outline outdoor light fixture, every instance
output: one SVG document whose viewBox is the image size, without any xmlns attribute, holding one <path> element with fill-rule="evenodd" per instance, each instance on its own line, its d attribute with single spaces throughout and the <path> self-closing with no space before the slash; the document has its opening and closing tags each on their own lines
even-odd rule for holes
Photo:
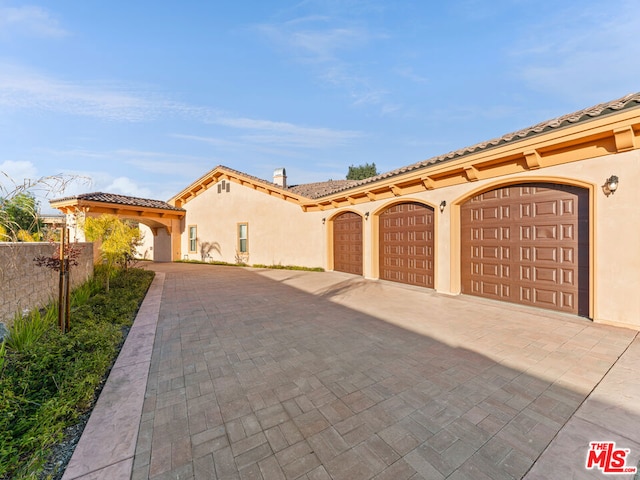
<svg viewBox="0 0 640 480">
<path fill-rule="evenodd" d="M 367 212 L 364 214 L 365 220 L 368 220 L 370 213 L 371 212 Z"/>
<path fill-rule="evenodd" d="M 447 204 L 445 200 L 444 200 L 440 202 L 439 209 L 442 214 Z"/>
<path fill-rule="evenodd" d="M 324 225 L 326 221 L 326 218 L 322 218 L 322 224 Z"/>
<path fill-rule="evenodd" d="M 619 178 L 615 175 L 611 175 L 605 182 L 606 183 L 602 186 L 603 192 L 604 192 L 606 196 L 608 196 L 612 194 L 617 190 L 619 182 Z"/>
</svg>

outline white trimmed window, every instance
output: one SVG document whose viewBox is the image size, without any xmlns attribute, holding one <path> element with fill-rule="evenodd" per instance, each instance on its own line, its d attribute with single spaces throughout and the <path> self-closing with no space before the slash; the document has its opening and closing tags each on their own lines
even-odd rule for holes
<svg viewBox="0 0 640 480">
<path fill-rule="evenodd" d="M 192 253 L 197 253 L 197 227 L 196 225 L 192 225 L 188 227 L 189 235 L 189 252 Z"/>
<path fill-rule="evenodd" d="M 237 244 L 238 253 L 248 253 L 248 223 L 238 223 L 237 234 L 238 232 L 238 246 Z"/>
</svg>

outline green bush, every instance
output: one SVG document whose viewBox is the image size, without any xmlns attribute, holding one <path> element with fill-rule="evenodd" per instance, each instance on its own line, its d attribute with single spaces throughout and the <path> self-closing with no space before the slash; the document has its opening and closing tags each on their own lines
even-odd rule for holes
<svg viewBox="0 0 640 480">
<path fill-rule="evenodd" d="M 96 393 L 115 359 L 122 341 L 125 328 L 131 325 L 140 304 L 153 278 L 153 272 L 133 269 L 126 272 L 122 271 L 114 277 L 108 295 L 98 281 L 90 281 L 91 287 L 80 286 L 81 293 L 74 291 L 70 333 L 62 334 L 49 316 L 50 308 L 43 314 L 30 313 L 27 319 L 19 319 L 17 331 L 15 325 L 10 330 L 6 345 L 0 347 L 0 450 L 0 479 L 17 479 L 36 478 L 48 456 L 53 445 L 61 440 L 66 427 L 74 424 L 80 415 L 90 409 L 95 399 Z"/>
<path fill-rule="evenodd" d="M 17 314 L 15 316 L 6 341 L 6 345 L 8 349 L 18 352 L 23 352 L 29 349 L 38 342 L 47 329 L 52 328 L 54 324 L 52 322 L 49 315 L 42 315 L 39 309 L 35 309 L 25 315 Z"/>
</svg>

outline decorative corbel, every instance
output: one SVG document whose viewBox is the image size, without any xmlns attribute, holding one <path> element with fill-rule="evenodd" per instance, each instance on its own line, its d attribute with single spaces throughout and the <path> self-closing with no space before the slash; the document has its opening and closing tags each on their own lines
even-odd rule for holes
<svg viewBox="0 0 640 480">
<path fill-rule="evenodd" d="M 478 175 L 478 171 L 474 166 L 470 165 L 471 166 L 466 166 L 464 167 L 464 171 L 469 181 L 477 181 L 479 177 Z"/>
<path fill-rule="evenodd" d="M 424 186 L 427 190 L 433 190 L 435 187 L 435 182 L 431 177 L 427 176 L 421 178 L 421 180 Z"/>
<path fill-rule="evenodd" d="M 632 126 L 625 127 L 614 130 L 614 134 L 616 147 L 617 152 L 622 152 L 632 150 L 636 148 L 635 141 L 635 137 Z"/>
<path fill-rule="evenodd" d="M 536 150 L 524 152 L 524 154 L 528 170 L 529 169 L 537 169 L 541 167 L 540 158 L 541 160 L 540 154 Z"/>
</svg>

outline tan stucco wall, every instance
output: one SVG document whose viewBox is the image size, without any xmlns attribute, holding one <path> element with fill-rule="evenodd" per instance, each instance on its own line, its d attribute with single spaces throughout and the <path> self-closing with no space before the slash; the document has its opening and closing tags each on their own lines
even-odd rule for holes
<svg viewBox="0 0 640 480">
<path fill-rule="evenodd" d="M 377 265 L 377 213 L 394 203 L 413 200 L 421 201 L 434 207 L 436 244 L 435 249 L 435 288 L 439 293 L 460 294 L 459 231 L 459 205 L 479 190 L 517 181 L 546 181 L 572 184 L 590 188 L 592 205 L 591 213 L 592 244 L 591 267 L 592 272 L 591 301 L 592 314 L 594 321 L 640 328 L 640 296 L 637 292 L 640 287 L 640 215 L 637 211 L 640 200 L 640 189 L 635 183 L 640 180 L 640 152 L 634 151 L 613 155 L 474 182 L 389 199 L 381 200 L 323 212 L 329 219 L 346 210 L 354 211 L 362 215 L 370 211 L 369 220 L 363 220 L 364 262 L 364 276 L 368 278 L 378 278 Z M 606 197 L 601 188 L 607 178 L 613 174 L 620 178 L 620 187 L 616 193 Z M 330 264 L 331 246 L 330 229 L 327 229 L 325 251 Z M 444 212 L 440 214 L 438 206 L 443 200 L 448 202 Z"/>
<path fill-rule="evenodd" d="M 491 179 L 471 181 L 396 197 L 387 194 L 385 199 L 360 203 L 339 208 L 304 212 L 294 203 L 232 181 L 230 191 L 218 193 L 215 183 L 184 204 L 187 214 L 180 228 L 179 248 L 174 244 L 174 260 L 179 249 L 179 258 L 202 259 L 200 252 L 188 253 L 188 226 L 197 225 L 199 242 L 212 242 L 216 247 L 210 251 L 210 259 L 236 263 L 237 226 L 240 221 L 249 224 L 249 256 L 245 261 L 249 264 L 320 266 L 329 269 L 333 267 L 332 218 L 348 209 L 363 216 L 364 277 L 378 279 L 378 214 L 392 204 L 404 201 L 420 201 L 435 209 L 435 288 L 439 293 L 460 294 L 460 205 L 482 191 L 520 182 L 546 182 L 571 184 L 587 189 L 590 197 L 590 234 L 591 242 L 590 269 L 590 315 L 594 321 L 640 328 L 640 296 L 635 292 L 640 285 L 640 215 L 635 211 L 640 202 L 640 190 L 634 183 L 640 179 L 640 151 L 636 150 L 518 172 L 496 168 Z M 620 187 L 616 193 L 607 197 L 601 187 L 609 176 L 616 174 L 620 179 Z M 447 204 L 442 214 L 438 207 L 443 200 Z"/>
<path fill-rule="evenodd" d="M 312 267 L 324 267 L 324 227 L 320 219 L 324 216 L 317 212 L 305 214 L 298 205 L 236 183 L 231 183 L 229 192 L 218 193 L 215 185 L 188 202 L 183 206 L 187 212 L 183 225 L 183 232 L 181 236 L 181 258 L 201 260 L 200 243 L 209 242 L 216 246 L 209 252 L 212 260 L 235 263 L 237 246 L 237 226 L 240 221 L 248 223 L 248 243 L 249 255 L 245 262 L 249 264 L 282 265 L 292 265 Z M 189 225 L 197 225 L 198 252 L 189 254 L 188 242 Z"/>
<path fill-rule="evenodd" d="M 143 224 L 139 224 L 139 228 L 142 235 L 142 243 L 136 247 L 136 254 L 139 259 L 145 259 L 154 260 L 154 236 L 151 228 Z"/>
</svg>

